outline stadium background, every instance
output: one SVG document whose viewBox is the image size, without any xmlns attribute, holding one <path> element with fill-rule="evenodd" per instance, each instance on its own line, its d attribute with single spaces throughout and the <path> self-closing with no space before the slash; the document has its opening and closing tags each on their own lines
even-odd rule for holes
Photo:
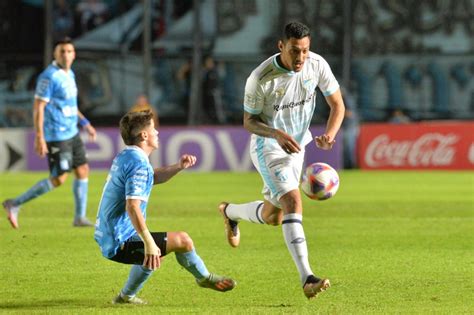
<svg viewBox="0 0 474 315">
<path fill-rule="evenodd" d="M 152 158 L 155 164 L 168 163 L 185 150 L 199 157 L 198 171 L 226 170 L 247 171 L 252 168 L 245 150 L 249 135 L 241 128 L 243 92 L 246 78 L 252 69 L 275 51 L 280 27 L 290 20 L 302 21 L 312 27 L 312 50 L 322 55 L 328 60 L 345 91 L 346 103 L 354 116 L 347 118 L 333 154 L 324 156 L 312 149 L 307 160 L 323 160 L 339 168 L 348 167 L 371 169 L 474 169 L 474 1 L 397 1 L 357 0 L 335 1 L 208 0 L 82 1 L 26 0 L 21 1 L 1 1 L 0 8 L 0 170 L 46 170 L 46 162 L 37 159 L 32 149 L 32 102 L 36 77 L 52 59 L 52 42 L 61 35 L 70 35 L 75 41 L 78 56 L 73 67 L 78 79 L 80 108 L 99 130 L 99 142 L 87 144 L 92 168 L 107 169 L 111 159 L 122 146 L 115 128 L 121 115 L 131 107 L 139 95 L 145 94 L 158 113 L 163 146 Z M 203 67 L 201 59 L 211 56 L 215 62 L 212 101 L 204 97 L 209 70 Z M 313 128 L 320 128 L 328 115 L 323 96 L 319 95 Z M 213 118 L 206 115 L 212 102 L 222 115 Z"/>
<path fill-rule="evenodd" d="M 51 61 L 52 41 L 63 31 L 71 35 L 78 46 L 78 58 L 73 66 L 79 81 L 81 108 L 98 128 L 98 143 L 87 143 L 92 170 L 89 180 L 88 218 L 94 218 L 112 156 L 123 146 L 116 129 L 118 118 L 131 107 L 138 95 L 146 92 L 159 115 L 162 147 L 150 157 L 154 165 L 173 162 L 181 151 L 194 151 L 201 162 L 164 185 L 154 188 L 146 221 L 151 230 L 188 231 L 209 268 L 238 279 L 238 288 L 224 295 L 199 288 L 170 256 L 139 294 L 151 304 L 133 310 L 135 314 L 473 314 L 474 305 L 473 257 L 474 243 L 473 111 L 474 105 L 473 0 L 339 0 L 284 1 L 274 0 L 166 1 L 95 0 L 95 10 L 103 13 L 97 18 L 83 13 L 90 1 L 0 0 L 0 200 L 15 196 L 47 175 L 46 162 L 33 152 L 31 123 L 33 91 L 37 74 Z M 319 203 L 303 197 L 305 230 L 311 262 L 318 274 L 329 277 L 332 287 L 315 301 L 306 301 L 279 228 L 243 223 L 240 249 L 228 247 L 216 205 L 223 199 L 241 203 L 261 199 L 261 180 L 248 159 L 248 132 L 241 127 L 243 89 L 248 72 L 275 50 L 277 33 L 283 23 L 296 17 L 313 27 L 313 49 L 327 58 L 346 91 L 346 102 L 360 119 L 346 119 L 335 148 L 324 156 L 310 144 L 309 161 L 326 160 L 339 168 L 341 185 L 335 198 Z M 72 201 L 70 182 L 22 207 L 19 230 L 12 229 L 5 218 L 0 218 L 0 313 L 30 314 L 131 314 L 131 308 L 113 306 L 110 302 L 130 270 L 125 266 L 105 261 L 92 238 L 92 229 L 71 229 Z M 185 79 L 177 75 L 201 55 L 212 55 L 217 64 L 218 84 L 226 121 L 218 123 L 201 114 L 199 75 Z M 356 143 L 357 170 L 343 170 L 346 149 Z M 312 128 L 322 128 L 325 120 L 324 100 L 321 96 Z M 200 5 L 201 23 L 195 23 L 193 4 Z M 396 108 L 403 109 L 406 116 L 388 117 Z M 185 104 L 194 86 L 190 109 Z M 140 21 L 150 19 L 146 29 Z M 58 11 L 59 3 L 69 5 Z"/>
</svg>

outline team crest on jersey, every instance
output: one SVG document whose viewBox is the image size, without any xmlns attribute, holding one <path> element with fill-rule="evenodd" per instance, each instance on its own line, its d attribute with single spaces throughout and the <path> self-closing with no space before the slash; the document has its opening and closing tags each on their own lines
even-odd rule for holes
<svg viewBox="0 0 474 315">
<path fill-rule="evenodd" d="M 277 98 L 281 98 L 285 93 L 285 89 L 283 87 L 279 87 L 281 88 L 277 88 L 275 91 L 275 94 Z"/>
</svg>

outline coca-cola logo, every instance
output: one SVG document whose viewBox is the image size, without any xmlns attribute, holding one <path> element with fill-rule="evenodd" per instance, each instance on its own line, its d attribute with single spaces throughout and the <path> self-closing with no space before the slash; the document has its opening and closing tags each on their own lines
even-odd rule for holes
<svg viewBox="0 0 474 315">
<path fill-rule="evenodd" d="M 446 166 L 452 164 L 456 153 L 456 149 L 454 145 L 459 140 L 459 136 L 452 134 L 426 133 L 418 138 L 411 140 L 393 140 L 386 134 L 382 134 L 373 139 L 369 145 L 365 154 L 365 161 L 368 166 L 372 167 L 393 166 L 397 167 L 408 166 L 414 167 L 419 166 Z"/>
</svg>

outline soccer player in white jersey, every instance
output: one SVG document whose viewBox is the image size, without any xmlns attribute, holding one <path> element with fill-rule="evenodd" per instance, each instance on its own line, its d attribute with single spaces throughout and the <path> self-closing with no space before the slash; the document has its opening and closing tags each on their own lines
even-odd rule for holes
<svg viewBox="0 0 474 315">
<path fill-rule="evenodd" d="M 35 152 L 42 157 L 47 156 L 50 173 L 49 177 L 38 182 L 28 190 L 16 198 L 4 200 L 3 205 L 8 219 L 13 228 L 19 228 L 18 215 L 21 205 L 48 192 L 64 183 L 72 169 L 76 177 L 73 183 L 73 191 L 75 203 L 75 213 L 73 226 L 94 226 L 86 217 L 89 167 L 87 161 L 84 145 L 80 137 L 78 125 L 87 131 L 91 140 L 95 140 L 96 130 L 78 109 L 77 100 L 77 89 L 74 72 L 71 67 L 75 59 L 75 50 L 71 39 L 66 37 L 57 42 L 54 49 L 54 60 L 38 77 L 35 94 L 33 116 L 35 132 Z"/>
<path fill-rule="evenodd" d="M 197 284 L 202 287 L 216 290 L 222 292 L 231 290 L 237 285 L 235 281 L 227 277 L 219 276 L 208 271 L 203 261 L 197 254 L 190 236 L 185 232 L 149 232 L 146 222 L 147 204 L 153 185 L 166 182 L 182 170 L 193 166 L 197 160 L 195 156 L 183 154 L 177 164 L 153 169 L 149 161 L 149 154 L 159 146 L 158 133 L 155 129 L 152 111 L 128 112 L 120 121 L 120 130 L 122 138 L 127 147 L 115 157 L 104 187 L 97 217 L 95 233 L 95 240 L 99 245 L 102 253 L 105 258 L 121 263 L 133 265 L 126 283 L 118 295 L 114 298 L 113 303 L 143 304 L 146 302 L 135 296 L 155 269 L 160 267 L 160 258 L 174 251 L 178 263 L 194 276 Z"/>
<path fill-rule="evenodd" d="M 248 78 L 245 86 L 244 109 L 244 126 L 251 134 L 251 160 L 262 177 L 264 184 L 262 192 L 264 200 L 241 204 L 222 202 L 219 206 L 219 210 L 223 216 L 228 240 L 231 247 L 238 247 L 240 240 L 239 221 L 243 220 L 258 224 L 282 225 L 284 239 L 299 272 L 301 283 L 305 296 L 310 299 L 330 286 L 329 280 L 316 277 L 309 264 L 307 246 L 302 221 L 303 212 L 299 184 L 303 163 L 305 146 L 313 140 L 309 128 L 315 107 L 316 87 L 320 89 L 330 107 L 330 112 L 325 133 L 314 138 L 316 146 L 325 150 L 330 150 L 335 142 L 335 137 L 341 125 L 345 110 L 338 83 L 326 61 L 320 56 L 310 51 L 310 33 L 308 27 L 298 22 L 293 22 L 285 26 L 282 38 L 278 43 L 280 53 L 273 55 L 257 67 Z"/>
</svg>

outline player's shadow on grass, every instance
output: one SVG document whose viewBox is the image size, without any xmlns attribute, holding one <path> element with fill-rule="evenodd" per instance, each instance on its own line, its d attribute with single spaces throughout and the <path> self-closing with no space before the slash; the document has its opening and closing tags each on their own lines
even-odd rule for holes
<svg viewBox="0 0 474 315">
<path fill-rule="evenodd" d="M 290 308 L 295 306 L 292 304 L 285 304 L 281 303 L 283 304 L 275 304 L 269 305 L 266 307 L 273 308 L 287 308 L 289 307 Z"/>
<path fill-rule="evenodd" d="M 75 308 L 79 311 L 80 308 L 103 308 L 114 307 L 113 303 L 106 303 L 102 305 L 98 305 L 92 301 L 88 300 L 66 299 L 49 299 L 47 300 L 41 300 L 29 301 L 21 303 L 15 302 L 4 302 L 0 303 L 0 312 L 4 310 L 49 310 L 53 311 L 55 309 L 68 309 L 73 312 Z"/>
</svg>

